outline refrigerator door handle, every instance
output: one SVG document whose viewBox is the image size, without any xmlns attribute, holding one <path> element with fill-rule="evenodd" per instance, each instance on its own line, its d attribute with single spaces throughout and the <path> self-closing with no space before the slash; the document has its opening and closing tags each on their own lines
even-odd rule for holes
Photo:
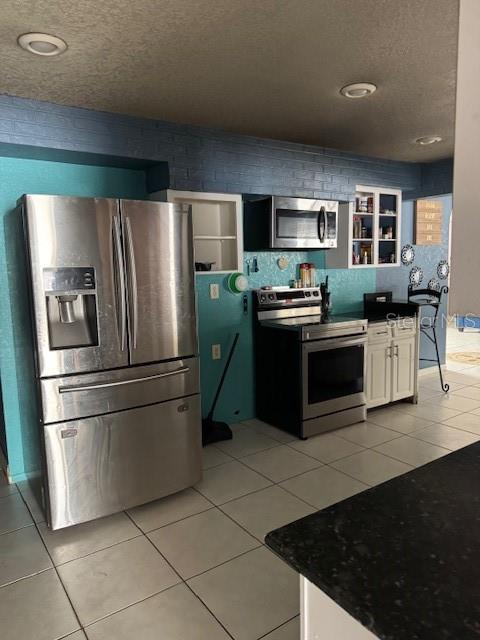
<svg viewBox="0 0 480 640">
<path fill-rule="evenodd" d="M 58 389 L 59 393 L 66 393 L 100 389 L 136 383 L 183 374 L 190 371 L 190 367 L 182 367 L 173 371 L 133 379 L 118 381 L 94 384 L 90 384 L 74 386 L 63 386 Z"/>
<path fill-rule="evenodd" d="M 129 302 L 131 314 L 130 320 L 132 335 L 132 347 L 134 350 L 137 346 L 138 316 L 138 301 L 137 282 L 134 251 L 131 224 L 130 219 L 125 215 L 126 239 L 126 247 L 128 258 L 128 276 Z"/>
<path fill-rule="evenodd" d="M 115 310 L 117 322 L 117 331 L 119 339 L 121 351 L 125 351 L 126 347 L 126 305 L 125 282 L 125 278 L 123 266 L 121 259 L 122 252 L 121 245 L 120 221 L 118 216 L 113 216 L 113 267 L 115 287 Z"/>
</svg>

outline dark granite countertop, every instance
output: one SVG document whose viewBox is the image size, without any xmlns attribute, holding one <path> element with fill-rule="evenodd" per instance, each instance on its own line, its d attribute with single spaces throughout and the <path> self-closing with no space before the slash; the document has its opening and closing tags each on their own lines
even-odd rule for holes
<svg viewBox="0 0 480 640">
<path fill-rule="evenodd" d="M 369 630 L 383 640 L 467 640 L 480 639 L 480 443 L 476 443 L 316 513 L 269 533 L 265 543 L 290 565 L 318 587 Z"/>
</svg>

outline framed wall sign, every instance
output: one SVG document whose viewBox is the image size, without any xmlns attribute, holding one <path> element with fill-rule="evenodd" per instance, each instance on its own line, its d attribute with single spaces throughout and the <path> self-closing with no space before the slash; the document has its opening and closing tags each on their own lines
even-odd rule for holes
<svg viewBox="0 0 480 640">
<path fill-rule="evenodd" d="M 441 244 L 442 238 L 443 207 L 441 200 L 428 200 L 420 199 L 415 201 L 415 227 L 414 234 L 415 236 L 414 243 L 420 245 L 432 245 Z"/>
</svg>

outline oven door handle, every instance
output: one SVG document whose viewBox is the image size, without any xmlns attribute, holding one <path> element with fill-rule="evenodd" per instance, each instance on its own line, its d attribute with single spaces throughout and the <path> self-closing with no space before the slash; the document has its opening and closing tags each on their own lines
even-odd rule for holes
<svg viewBox="0 0 480 640">
<path fill-rule="evenodd" d="M 321 351 L 331 349 L 353 346 L 366 346 L 367 342 L 367 336 L 350 337 L 316 340 L 309 342 L 303 344 L 303 351 L 308 353 L 309 352 Z"/>
</svg>

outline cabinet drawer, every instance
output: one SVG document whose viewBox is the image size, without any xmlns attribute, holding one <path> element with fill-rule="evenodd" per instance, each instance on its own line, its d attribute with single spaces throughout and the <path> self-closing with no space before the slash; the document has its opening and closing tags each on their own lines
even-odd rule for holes
<svg viewBox="0 0 480 640">
<path fill-rule="evenodd" d="M 91 520 L 166 496 L 196 483 L 201 477 L 201 422 L 200 395 L 84 419 L 46 425 L 44 431 L 51 527 L 56 529 Z"/>
<path fill-rule="evenodd" d="M 391 328 L 387 322 L 376 323 L 368 327 L 368 344 L 376 344 L 390 341 L 392 335 Z"/>
<path fill-rule="evenodd" d="M 392 334 L 394 338 L 406 338 L 413 337 L 417 334 L 417 329 L 416 318 L 407 317 L 407 318 L 402 319 L 395 322 L 392 327 Z"/>
</svg>

